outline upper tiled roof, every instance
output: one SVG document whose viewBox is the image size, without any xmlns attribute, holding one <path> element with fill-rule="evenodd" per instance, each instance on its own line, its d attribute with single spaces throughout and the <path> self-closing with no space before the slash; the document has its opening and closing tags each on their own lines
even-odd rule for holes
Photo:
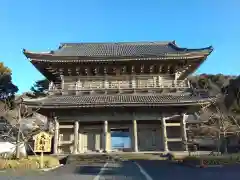
<svg viewBox="0 0 240 180">
<path fill-rule="evenodd" d="M 208 97 L 203 98 L 198 96 L 182 95 L 156 95 L 152 94 L 133 95 L 127 94 L 129 95 L 88 95 L 78 96 L 74 95 L 56 96 L 51 96 L 37 100 L 31 99 L 33 100 L 24 100 L 25 104 L 29 105 L 45 107 L 53 106 L 62 107 L 89 107 L 110 106 L 152 106 L 175 105 L 181 105 L 188 104 L 199 103 L 212 100 Z"/>
<path fill-rule="evenodd" d="M 192 50 L 181 48 L 179 48 L 175 46 L 171 43 L 155 42 L 146 42 L 144 43 L 71 43 L 73 44 L 69 43 L 62 44 L 62 45 L 59 50 L 55 51 L 54 51 L 53 55 L 60 56 L 114 56 L 112 57 L 121 56 L 134 56 L 155 55 L 165 55 L 165 53 L 180 53 L 190 51 L 194 51 Z"/>
<path fill-rule="evenodd" d="M 197 49 L 193 49 L 181 48 L 176 45 L 175 42 L 135 42 L 129 43 L 125 42 L 120 42 L 118 43 L 62 43 L 59 48 L 58 50 L 52 51 L 50 53 L 51 56 L 66 56 L 89 57 L 133 57 L 156 56 L 164 56 L 168 54 L 184 54 L 194 52 L 200 52 L 204 51 L 209 52 L 213 51 L 211 46 L 206 48 Z M 25 53 L 26 55 L 26 50 Z"/>
</svg>

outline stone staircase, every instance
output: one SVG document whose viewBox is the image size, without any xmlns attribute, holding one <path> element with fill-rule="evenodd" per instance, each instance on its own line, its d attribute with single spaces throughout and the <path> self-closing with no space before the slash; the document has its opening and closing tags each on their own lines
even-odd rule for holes
<svg viewBox="0 0 240 180">
<path fill-rule="evenodd" d="M 76 155 L 69 155 L 67 158 L 67 162 L 65 163 L 70 164 L 71 163 L 78 164 L 83 164 L 100 163 L 105 163 L 105 162 L 114 160 L 114 157 L 110 156 L 107 154 L 80 154 Z"/>
</svg>

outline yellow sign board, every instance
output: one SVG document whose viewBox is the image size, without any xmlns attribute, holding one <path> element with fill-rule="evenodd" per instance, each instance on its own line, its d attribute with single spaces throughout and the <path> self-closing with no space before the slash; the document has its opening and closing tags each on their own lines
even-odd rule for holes
<svg viewBox="0 0 240 180">
<path fill-rule="evenodd" d="M 51 152 L 52 137 L 53 136 L 45 132 L 40 132 L 40 133 L 34 136 L 33 135 L 34 143 L 34 152 Z"/>
</svg>

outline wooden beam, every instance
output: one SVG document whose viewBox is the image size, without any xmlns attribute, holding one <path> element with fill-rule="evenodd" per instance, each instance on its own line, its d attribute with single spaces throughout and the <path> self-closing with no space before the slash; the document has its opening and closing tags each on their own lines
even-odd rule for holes
<svg viewBox="0 0 240 180">
<path fill-rule="evenodd" d="M 143 73 L 144 73 L 144 67 L 145 69 L 144 64 L 142 64 L 141 67 L 140 72 Z"/>
<path fill-rule="evenodd" d="M 150 65 L 150 66 L 149 70 L 151 74 L 152 72 L 153 74 L 154 70 L 155 65 Z"/>
<path fill-rule="evenodd" d="M 73 75 L 72 74 L 72 68 L 71 70 L 69 67 L 67 71 L 69 76 Z"/>
<path fill-rule="evenodd" d="M 59 70 L 58 70 L 60 74 L 60 75 L 64 75 L 64 69 L 63 68 L 59 68 Z"/>
<path fill-rule="evenodd" d="M 76 74 L 79 75 L 80 75 L 80 67 L 76 67 Z"/>
</svg>

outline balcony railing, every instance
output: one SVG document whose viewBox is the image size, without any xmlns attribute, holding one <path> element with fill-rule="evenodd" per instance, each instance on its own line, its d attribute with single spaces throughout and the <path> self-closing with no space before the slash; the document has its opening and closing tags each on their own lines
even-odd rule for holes
<svg viewBox="0 0 240 180">
<path fill-rule="evenodd" d="M 139 80 L 131 81 L 133 80 L 125 81 L 120 81 L 122 80 L 116 81 L 98 81 L 90 80 L 92 81 L 78 82 L 72 82 L 70 83 L 66 82 L 63 84 L 55 84 L 51 86 L 50 85 L 49 91 L 53 91 L 51 92 L 58 91 L 96 91 L 101 90 L 105 91 L 112 90 L 149 90 L 153 89 L 153 90 L 169 88 L 190 88 L 189 82 L 186 80 L 163 80 L 159 81 L 149 80 Z"/>
</svg>

